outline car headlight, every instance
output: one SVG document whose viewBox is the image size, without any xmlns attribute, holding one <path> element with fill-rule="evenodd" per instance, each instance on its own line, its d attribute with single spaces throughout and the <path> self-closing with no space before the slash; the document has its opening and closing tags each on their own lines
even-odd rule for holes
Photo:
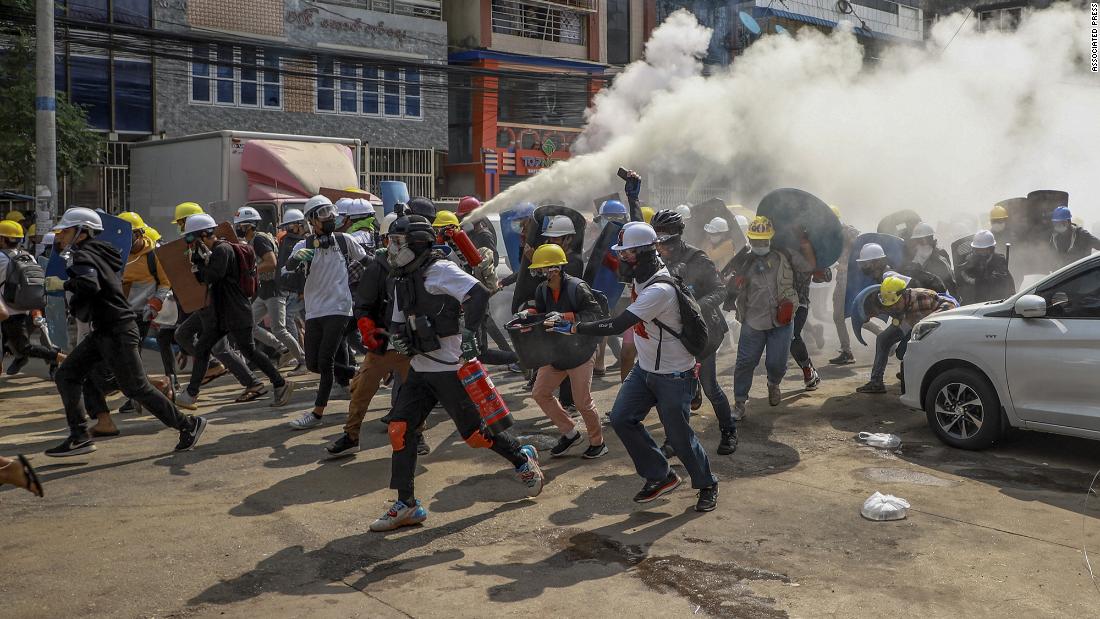
<svg viewBox="0 0 1100 619">
<path fill-rule="evenodd" d="M 923 339 L 926 337 L 939 327 L 941 323 L 934 321 L 926 321 L 919 322 L 913 329 L 911 335 L 911 340 L 915 342 Z"/>
</svg>

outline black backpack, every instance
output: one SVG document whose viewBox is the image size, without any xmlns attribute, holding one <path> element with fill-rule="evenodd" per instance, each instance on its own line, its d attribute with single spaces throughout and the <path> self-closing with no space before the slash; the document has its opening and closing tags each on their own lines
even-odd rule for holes
<svg viewBox="0 0 1100 619">
<path fill-rule="evenodd" d="M 606 296 L 603 292 L 589 286 L 582 280 L 575 278 L 569 278 L 564 281 L 565 285 L 565 292 L 568 296 L 572 307 L 580 307 L 579 294 L 580 284 L 585 284 L 601 308 L 598 319 L 608 318 L 610 315 L 608 300 Z M 540 286 L 544 306 L 549 307 L 551 304 L 549 285 Z"/>
<path fill-rule="evenodd" d="M 689 353 L 701 360 L 707 358 L 717 350 L 717 345 L 709 346 L 709 330 L 698 303 L 690 291 L 679 277 L 673 276 L 661 276 L 654 279 L 649 285 L 664 283 L 672 285 L 677 294 L 677 298 L 682 325 L 682 329 L 679 333 L 658 321 L 654 321 L 662 331 L 667 331 L 680 340 Z M 660 355 L 660 345 L 659 343 L 656 368 L 659 369 Z"/>
<path fill-rule="evenodd" d="M 32 255 L 22 250 L 16 250 L 4 253 L 10 258 L 7 271 L 4 278 L 3 295 L 4 302 L 13 309 L 21 311 L 44 310 L 46 306 L 45 272 Z"/>
</svg>

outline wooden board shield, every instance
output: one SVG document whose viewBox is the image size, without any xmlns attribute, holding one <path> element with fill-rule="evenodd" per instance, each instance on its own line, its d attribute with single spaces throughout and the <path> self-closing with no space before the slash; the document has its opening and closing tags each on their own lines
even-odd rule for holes
<svg viewBox="0 0 1100 619">
<path fill-rule="evenodd" d="M 186 313 L 191 313 L 207 306 L 207 286 L 199 282 L 192 271 L 188 245 L 183 238 L 158 246 L 155 253 L 172 285 L 173 293 L 182 311 Z M 221 238 L 235 242 L 238 240 L 232 225 L 223 221 L 216 229 L 216 235 Z"/>
</svg>

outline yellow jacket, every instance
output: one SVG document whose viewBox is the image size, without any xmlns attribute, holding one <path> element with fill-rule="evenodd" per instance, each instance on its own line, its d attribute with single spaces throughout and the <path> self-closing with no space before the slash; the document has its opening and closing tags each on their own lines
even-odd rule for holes
<svg viewBox="0 0 1100 619">
<path fill-rule="evenodd" d="M 163 299 L 171 288 L 171 284 L 161 262 L 153 252 L 154 244 L 149 238 L 142 238 L 140 242 L 132 247 L 123 274 L 122 280 L 124 293 L 128 295 L 132 306 L 137 305 L 143 307 L 148 298 L 155 295 Z M 156 271 L 155 275 L 150 270 L 150 263 L 155 266 Z"/>
</svg>

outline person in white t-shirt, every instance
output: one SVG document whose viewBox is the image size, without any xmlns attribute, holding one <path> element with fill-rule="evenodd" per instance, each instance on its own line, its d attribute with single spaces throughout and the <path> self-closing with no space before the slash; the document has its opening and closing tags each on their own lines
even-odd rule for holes
<svg viewBox="0 0 1100 619">
<path fill-rule="evenodd" d="M 550 326 L 557 332 L 599 336 L 613 335 L 634 328 L 637 360 L 619 391 L 610 416 L 612 426 L 630 455 L 638 472 L 647 482 L 634 498 L 635 502 L 647 503 L 676 488 L 682 482 L 642 422 L 655 405 L 669 442 L 691 476 L 692 486 L 700 491 L 696 511 L 712 511 L 717 506 L 718 480 L 711 471 L 707 455 L 689 424 L 690 405 L 698 380 L 695 372 L 696 360 L 675 335 L 682 330 L 678 293 L 667 270 L 656 253 L 656 234 L 650 225 L 640 222 L 630 222 L 621 229 L 618 244 L 611 247 L 632 271 L 634 302 L 616 318 L 601 321 L 576 324 L 561 320 Z"/>
<path fill-rule="evenodd" d="M 428 515 L 413 491 L 417 462 L 417 435 L 434 406 L 440 402 L 455 424 L 460 435 L 470 447 L 490 449 L 510 462 L 532 497 L 542 490 L 543 478 L 535 447 L 522 445 L 506 430 L 493 433 L 485 424 L 457 374 L 465 359 L 477 355 L 477 331 L 488 312 L 489 291 L 472 276 L 434 250 L 435 233 L 427 219 L 415 214 L 394 221 L 390 229 L 387 257 L 390 265 L 390 344 L 396 351 L 412 358 L 407 379 L 398 391 L 390 413 L 386 416 L 390 441 L 393 450 L 390 487 L 399 493 L 391 508 L 369 526 L 372 531 L 386 531 L 423 522 Z"/>
</svg>

